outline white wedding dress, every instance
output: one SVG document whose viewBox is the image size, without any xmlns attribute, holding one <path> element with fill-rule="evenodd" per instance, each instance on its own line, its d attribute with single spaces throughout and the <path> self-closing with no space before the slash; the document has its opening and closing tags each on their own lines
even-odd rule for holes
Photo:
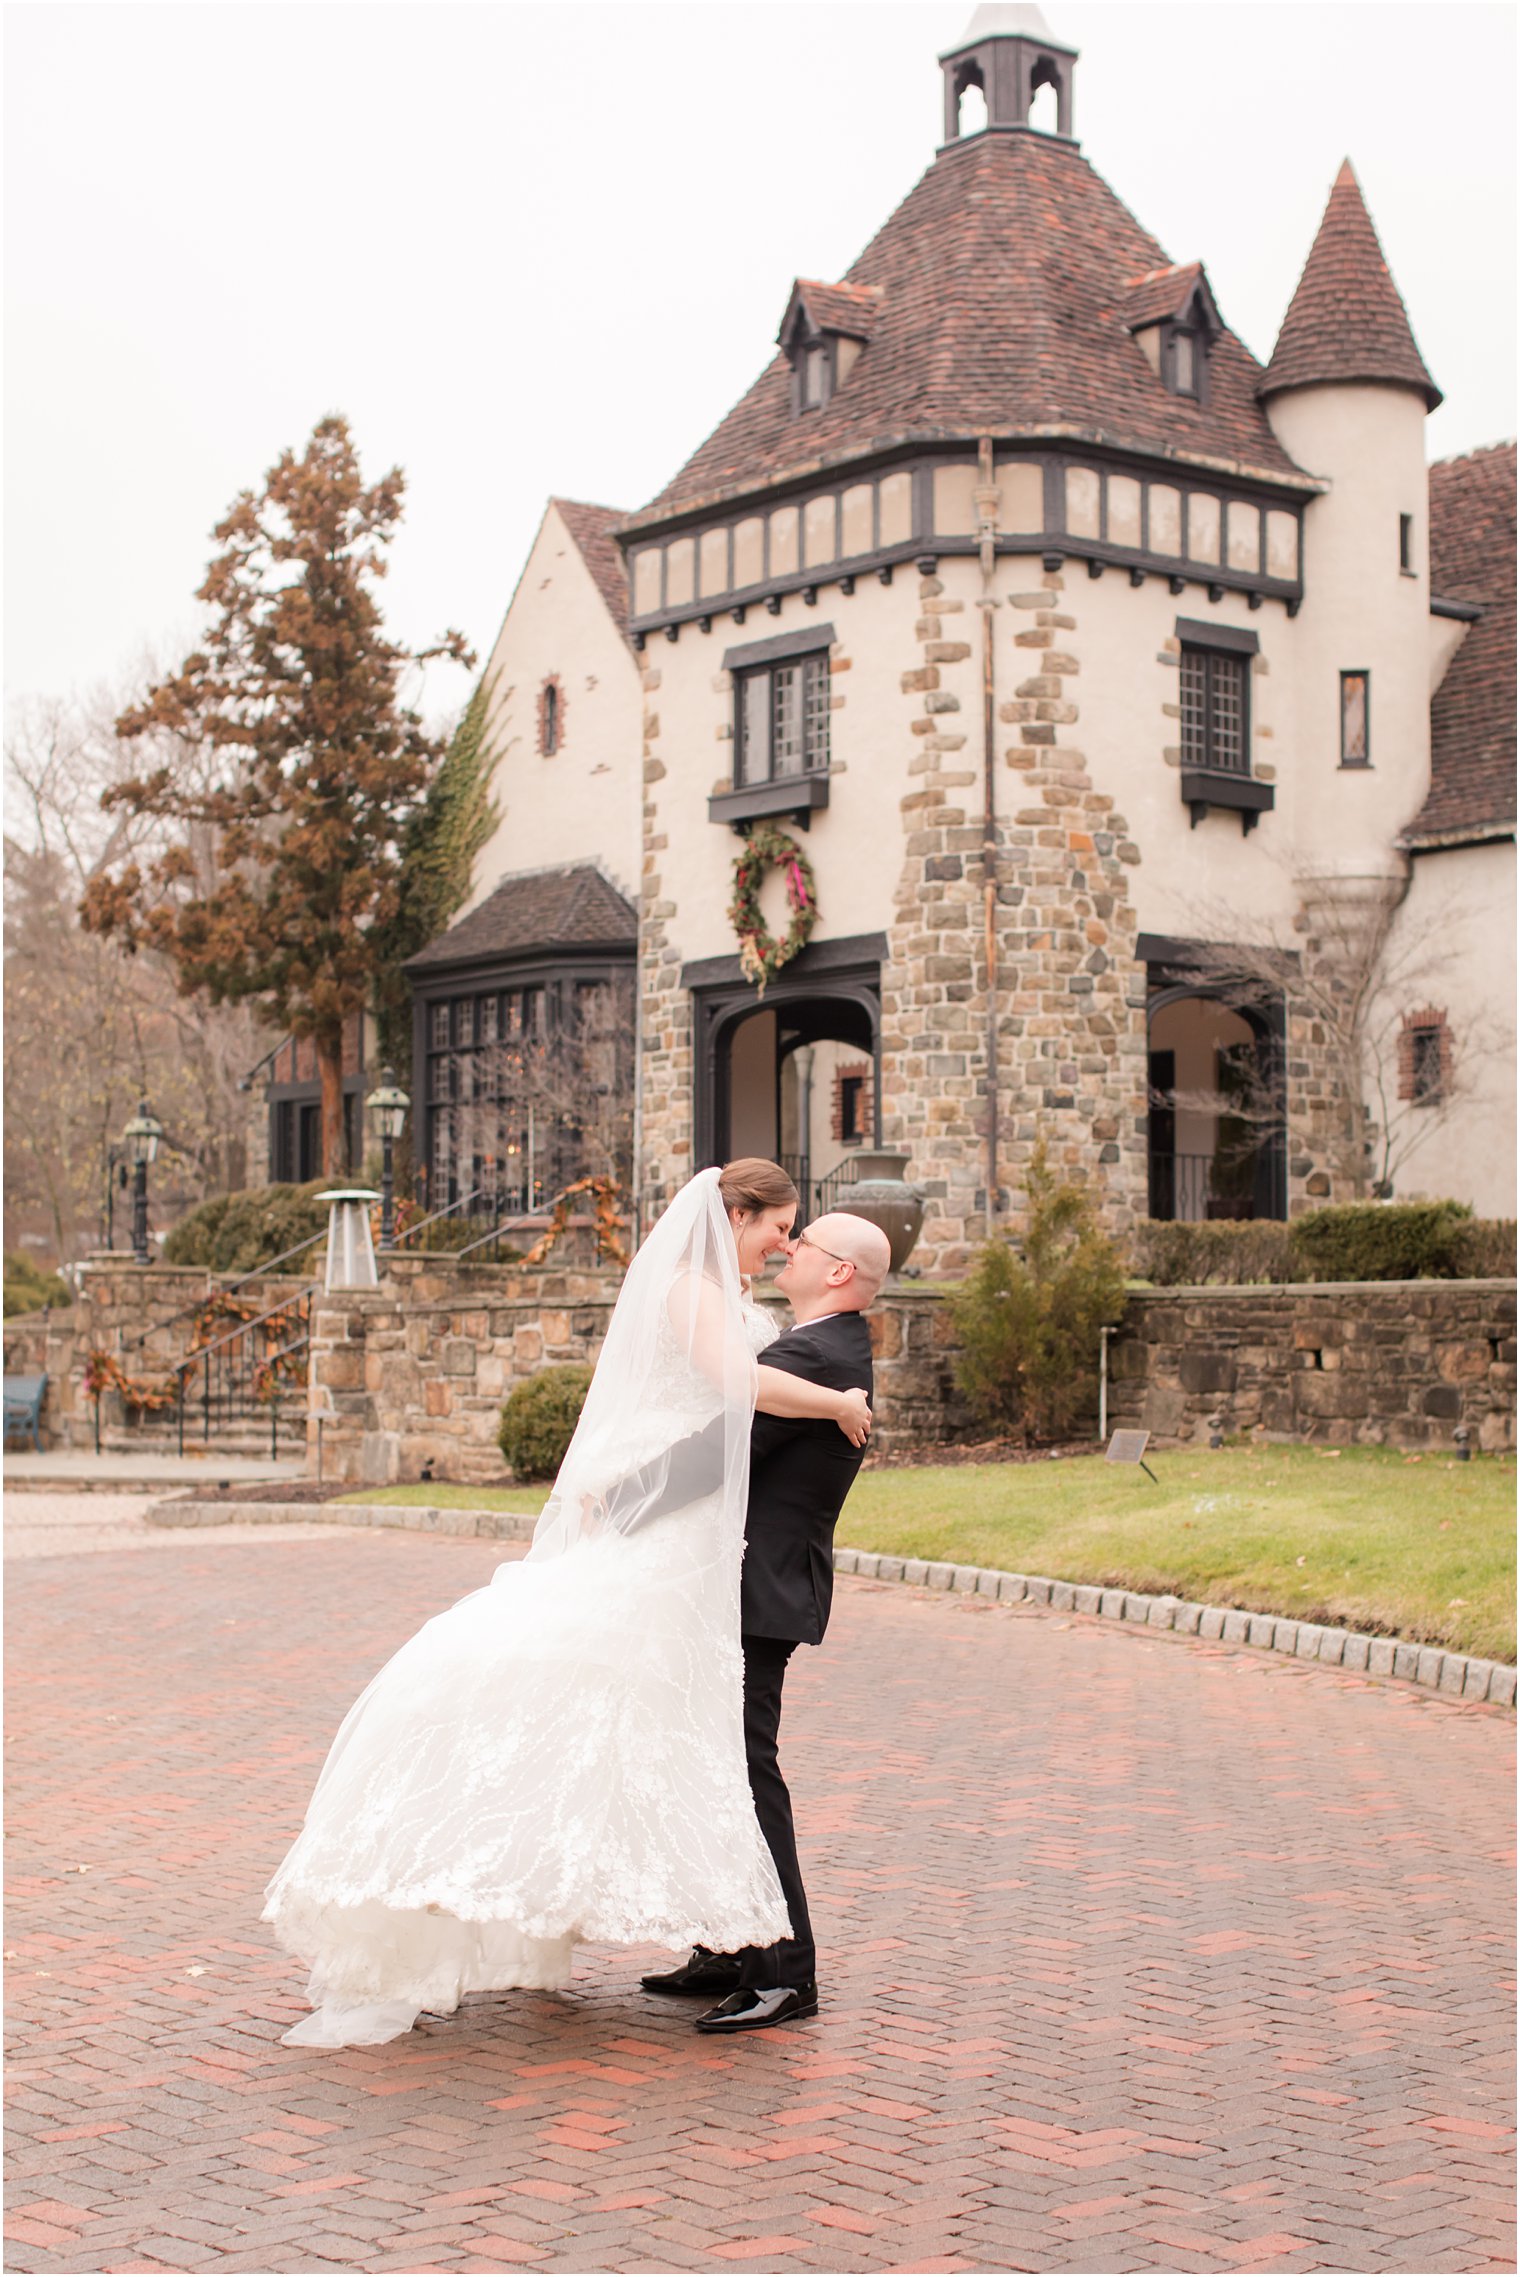
<svg viewBox="0 0 1520 2277">
<path fill-rule="evenodd" d="M 318 1780 L 302 1832 L 269 1885 L 264 1913 L 282 1945 L 309 1965 L 312 2014 L 284 2036 L 295 2044 L 330 2046 L 386 2041 L 410 2029 L 420 2011 L 451 2012 L 467 1991 L 564 1987 L 580 1940 L 729 1950 L 788 1934 L 785 1903 L 752 1806 L 743 1750 L 739 1591 L 755 1358 L 776 1331 L 741 1294 L 733 1242 L 710 1171 L 679 1194 L 630 1267 L 575 1437 L 525 1559 L 501 1564 L 490 1583 L 431 1620 L 377 1674 L 344 1720 Z M 701 1431 L 721 1454 L 721 1483 L 671 1510 L 666 1457 Z"/>
</svg>

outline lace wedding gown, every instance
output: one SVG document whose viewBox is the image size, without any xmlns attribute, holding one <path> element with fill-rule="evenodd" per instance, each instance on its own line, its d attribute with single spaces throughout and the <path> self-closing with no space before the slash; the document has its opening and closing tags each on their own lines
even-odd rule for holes
<svg viewBox="0 0 1520 2277">
<path fill-rule="evenodd" d="M 579 1940 L 732 1949 L 787 1934 L 785 1903 L 753 1810 L 743 1751 L 739 1579 L 755 1357 L 776 1331 L 739 1293 L 737 1261 L 711 1172 L 679 1195 L 631 1267 L 573 1444 L 525 1559 L 501 1564 L 490 1583 L 431 1620 L 381 1670 L 345 1717 L 317 1783 L 302 1832 L 269 1886 L 264 1914 L 282 1944 L 309 1965 L 312 2014 L 284 2037 L 300 2045 L 374 2044 L 410 2029 L 420 2011 L 451 2012 L 467 1991 L 566 1985 Z M 658 1475 L 670 1449 L 704 1428 L 725 1442 L 722 1484 L 671 1511 L 656 1496 L 610 1521 L 607 1491 L 634 1473 Z"/>
</svg>

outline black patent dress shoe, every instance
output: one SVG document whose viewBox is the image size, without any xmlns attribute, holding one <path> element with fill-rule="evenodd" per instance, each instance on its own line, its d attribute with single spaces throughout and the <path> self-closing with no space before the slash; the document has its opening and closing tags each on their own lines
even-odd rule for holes
<svg viewBox="0 0 1520 2277">
<path fill-rule="evenodd" d="M 707 2014 L 695 2020 L 697 2030 L 721 2035 L 753 2030 L 817 2015 L 819 2005 L 816 1984 L 811 1981 L 798 1986 L 762 1988 L 739 1987 Z"/>
<path fill-rule="evenodd" d="M 739 1964 L 732 1956 L 710 1952 L 702 1948 L 696 1948 L 687 1962 L 671 1971 L 642 1976 L 641 1983 L 646 1991 L 664 1995 L 692 1995 L 709 1997 L 731 1991 L 737 1984 Z"/>
</svg>

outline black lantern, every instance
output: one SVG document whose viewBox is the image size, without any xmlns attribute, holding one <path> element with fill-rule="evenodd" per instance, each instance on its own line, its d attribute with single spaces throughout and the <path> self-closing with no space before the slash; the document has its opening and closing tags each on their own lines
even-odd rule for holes
<svg viewBox="0 0 1520 2277">
<path fill-rule="evenodd" d="M 149 1262 L 147 1211 L 147 1167 L 155 1160 L 160 1142 L 164 1134 L 163 1127 L 152 1113 L 145 1100 L 123 1132 L 121 1152 L 133 1166 L 133 1203 L 132 1236 L 134 1262 L 145 1267 Z"/>
<path fill-rule="evenodd" d="M 393 1150 L 395 1140 L 401 1135 L 410 1103 L 409 1096 L 396 1085 L 394 1071 L 387 1066 L 382 1068 L 380 1085 L 370 1094 L 367 1104 L 381 1138 L 382 1154 L 380 1249 L 388 1252 L 394 1245 L 394 1195 Z"/>
</svg>

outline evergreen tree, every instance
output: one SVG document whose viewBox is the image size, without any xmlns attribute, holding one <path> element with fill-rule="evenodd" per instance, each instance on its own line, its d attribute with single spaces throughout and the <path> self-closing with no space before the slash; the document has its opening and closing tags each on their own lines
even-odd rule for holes
<svg viewBox="0 0 1520 2277">
<path fill-rule="evenodd" d="M 405 961 L 443 931 L 469 896 L 476 858 L 498 825 L 499 809 L 489 790 L 498 755 L 491 740 L 489 718 L 495 682 L 484 675 L 473 693 L 444 756 L 403 834 L 399 891 L 394 915 L 376 931 L 377 975 L 374 1001 L 379 1029 L 380 1056 L 406 1078 L 412 1054 L 411 995 L 403 968 Z"/>
<path fill-rule="evenodd" d="M 380 938 L 400 906 L 403 837 L 444 749 L 398 699 L 402 672 L 434 655 L 474 663 L 458 632 L 417 653 L 386 639 L 373 589 L 401 516 L 404 478 L 397 468 L 366 488 L 346 421 L 334 414 L 319 422 L 301 458 L 286 450 L 258 493 L 243 492 L 213 534 L 222 547 L 197 595 L 214 613 L 205 644 L 116 723 L 124 740 L 167 729 L 209 762 L 200 786 L 162 768 L 111 787 L 101 803 L 170 822 L 186 837 L 199 826 L 215 832 L 221 880 L 207 893 L 187 842 L 94 877 L 80 906 L 86 926 L 133 949 L 151 945 L 172 960 L 182 993 L 256 1002 L 269 1020 L 314 1041 L 322 1088 L 323 1173 L 343 1169 L 342 1049 L 345 1021 L 373 996 Z"/>
</svg>

